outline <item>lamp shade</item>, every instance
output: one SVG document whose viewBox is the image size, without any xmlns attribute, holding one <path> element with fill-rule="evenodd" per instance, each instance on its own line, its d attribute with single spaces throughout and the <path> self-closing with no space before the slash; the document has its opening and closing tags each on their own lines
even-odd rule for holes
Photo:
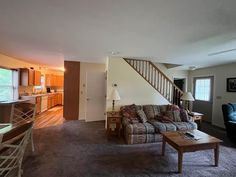
<svg viewBox="0 0 236 177">
<path fill-rule="evenodd" d="M 114 88 L 111 93 L 110 98 L 112 100 L 120 100 L 120 96 L 117 90 Z"/>
<path fill-rule="evenodd" d="M 182 96 L 181 97 L 182 100 L 191 101 L 195 101 L 194 97 L 192 96 L 191 92 L 184 92 Z"/>
</svg>

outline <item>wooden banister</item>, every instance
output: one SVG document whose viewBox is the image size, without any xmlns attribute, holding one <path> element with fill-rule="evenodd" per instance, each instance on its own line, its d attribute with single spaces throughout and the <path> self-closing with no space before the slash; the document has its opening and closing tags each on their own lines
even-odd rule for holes
<svg viewBox="0 0 236 177">
<path fill-rule="evenodd" d="M 141 76 L 156 90 L 171 103 L 173 104 L 180 105 L 180 97 L 181 97 L 183 93 L 174 83 L 174 82 L 169 79 L 155 64 L 150 61 L 146 60 L 142 60 L 126 58 L 122 58 Z"/>
</svg>

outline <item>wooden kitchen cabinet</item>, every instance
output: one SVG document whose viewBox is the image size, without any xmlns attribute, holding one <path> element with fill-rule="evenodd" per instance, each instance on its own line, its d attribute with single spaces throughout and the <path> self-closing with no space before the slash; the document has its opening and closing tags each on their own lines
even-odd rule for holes
<svg viewBox="0 0 236 177">
<path fill-rule="evenodd" d="M 52 106 L 52 97 L 50 96 L 48 96 L 48 106 L 47 104 L 48 108 L 49 110 Z"/>
<path fill-rule="evenodd" d="M 62 93 L 58 93 L 57 96 L 57 103 L 58 105 L 62 105 Z"/>
<path fill-rule="evenodd" d="M 32 69 L 24 68 L 20 68 L 20 84 L 18 85 L 25 86 L 40 86 L 41 84 L 41 73 L 42 72 L 38 71 Z"/>
<path fill-rule="evenodd" d="M 34 85 L 37 86 L 41 86 L 41 72 L 39 71 L 34 71 Z"/>
<path fill-rule="evenodd" d="M 36 114 L 39 114 L 41 111 L 41 96 L 36 97 L 36 101 L 35 99 L 36 103 Z"/>
<path fill-rule="evenodd" d="M 32 69 L 25 68 L 21 68 L 19 69 L 20 73 L 20 80 L 19 84 L 20 83 L 19 85 L 24 86 L 33 86 L 34 84 L 34 70 Z"/>
<path fill-rule="evenodd" d="M 56 86 L 61 87 L 63 87 L 64 83 L 64 76 L 58 75 L 56 77 Z"/>
<path fill-rule="evenodd" d="M 45 85 L 48 86 L 54 86 L 63 87 L 64 83 L 64 76 L 50 74 L 46 74 Z"/>
</svg>

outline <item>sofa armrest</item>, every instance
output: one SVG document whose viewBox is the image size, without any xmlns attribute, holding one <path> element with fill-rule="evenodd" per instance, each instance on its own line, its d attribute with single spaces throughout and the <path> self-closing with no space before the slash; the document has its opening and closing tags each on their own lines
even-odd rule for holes
<svg viewBox="0 0 236 177">
<path fill-rule="evenodd" d="M 193 116 L 188 115 L 188 122 L 194 122 L 193 117 Z"/>
<path fill-rule="evenodd" d="M 126 117 L 122 117 L 122 125 L 125 126 L 129 124 L 130 124 L 128 118 Z"/>
</svg>

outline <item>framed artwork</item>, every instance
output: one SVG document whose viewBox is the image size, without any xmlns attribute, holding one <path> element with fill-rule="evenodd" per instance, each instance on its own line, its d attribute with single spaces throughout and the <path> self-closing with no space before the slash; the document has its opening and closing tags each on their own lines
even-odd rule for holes
<svg viewBox="0 0 236 177">
<path fill-rule="evenodd" d="M 227 92 L 236 92 L 236 78 L 227 78 Z"/>
</svg>

